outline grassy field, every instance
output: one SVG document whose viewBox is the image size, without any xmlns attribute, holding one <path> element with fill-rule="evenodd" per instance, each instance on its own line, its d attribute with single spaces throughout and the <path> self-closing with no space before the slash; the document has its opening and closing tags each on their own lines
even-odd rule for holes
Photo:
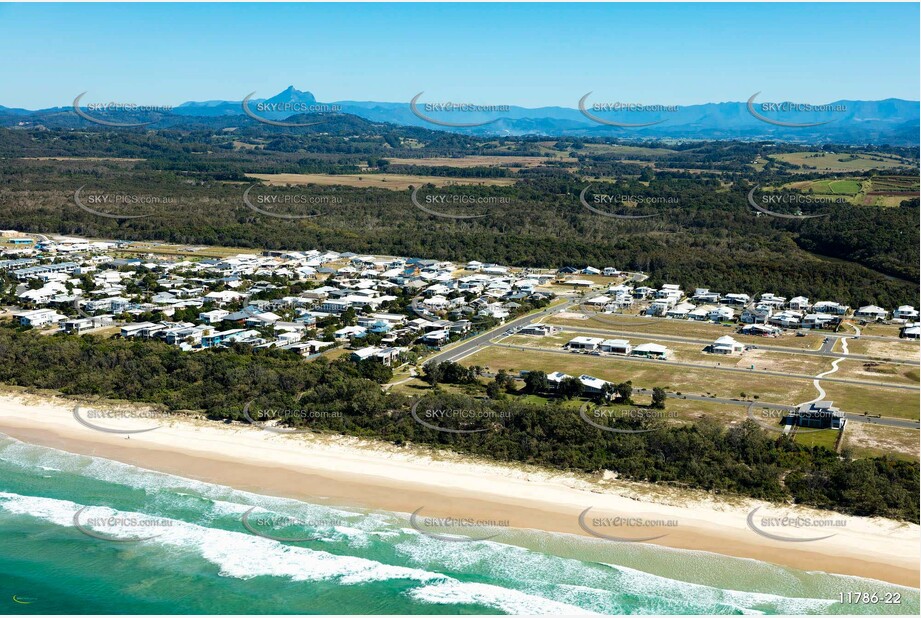
<svg viewBox="0 0 921 618">
<path fill-rule="evenodd" d="M 20 160 L 49 161 L 60 161 L 64 162 L 69 161 L 80 162 L 78 161 L 99 162 L 139 162 L 144 161 L 147 159 L 137 158 L 101 157 L 21 157 Z"/>
<path fill-rule="evenodd" d="M 874 169 L 908 169 L 912 167 L 911 163 L 895 156 L 875 153 L 847 154 L 840 154 L 810 151 L 776 154 L 769 157 L 770 158 L 817 171 L 838 172 L 845 172 L 864 171 Z"/>
<path fill-rule="evenodd" d="M 781 371 L 812 376 L 830 368 L 831 359 L 815 356 L 799 356 L 783 352 L 764 350 L 751 350 L 735 355 L 717 355 L 704 352 L 701 344 L 683 343 L 656 339 L 654 335 L 646 334 L 629 339 L 632 345 L 650 342 L 656 342 L 667 346 L 672 351 L 671 360 L 698 364 L 705 367 L 717 366 L 747 368 L 754 364 L 758 370 Z M 563 350 L 563 346 L 576 335 L 564 332 L 556 335 L 540 337 L 525 335 L 514 335 L 502 339 L 500 343 L 538 348 L 552 348 Z M 602 361 L 614 362 L 619 359 L 624 360 L 624 356 L 601 356 L 596 358 Z"/>
<path fill-rule="evenodd" d="M 522 156 L 511 155 L 507 156 L 495 155 L 469 155 L 461 157 L 397 158 L 388 159 L 391 165 L 435 166 L 442 167 L 470 168 L 477 167 L 503 167 L 520 169 L 544 165 L 550 161 L 562 161 L 576 164 L 577 160 L 567 156 L 561 157 Z"/>
<path fill-rule="evenodd" d="M 903 385 L 919 385 L 919 370 L 917 366 L 873 361 L 851 360 L 843 360 L 839 365 L 835 377 L 884 382 Z"/>
<path fill-rule="evenodd" d="M 919 195 L 919 184 L 916 178 L 904 176 L 878 176 L 870 179 L 857 178 L 843 179 L 821 179 L 795 182 L 784 185 L 780 189 L 791 189 L 810 194 L 817 199 L 833 200 L 844 197 L 852 204 L 859 205 L 889 207 L 898 207 L 902 201 Z"/>
<path fill-rule="evenodd" d="M 836 406 L 849 413 L 862 414 L 866 411 L 870 416 L 879 415 L 916 420 L 919 419 L 919 404 L 921 404 L 921 394 L 916 390 L 895 389 L 883 387 L 871 387 L 824 381 L 822 385 L 826 392 L 825 399 L 833 401 Z"/>
<path fill-rule="evenodd" d="M 694 368 L 672 365 L 665 361 L 655 363 L 633 360 L 623 357 L 604 357 L 581 354 L 536 353 L 532 351 L 492 346 L 464 359 L 463 364 L 484 366 L 493 371 L 504 369 L 516 373 L 521 370 L 561 371 L 574 376 L 587 374 L 614 382 L 633 381 L 635 386 L 647 388 L 662 386 L 673 392 L 727 398 L 742 398 L 755 397 L 766 402 L 796 405 L 818 395 L 811 378 L 787 377 L 729 372 L 704 366 Z M 827 397 L 843 410 L 859 414 L 865 412 L 909 419 L 919 419 L 919 391 L 887 388 L 883 386 L 853 385 L 822 381 Z M 753 363 L 759 369 L 815 374 L 830 368 L 830 360 L 817 357 L 806 366 L 796 356 L 757 350 L 765 355 L 758 357 L 738 357 L 709 362 L 725 362 L 744 368 Z M 884 382 L 885 378 L 874 376 L 875 381 Z M 679 349 L 678 355 L 686 353 Z"/>
<path fill-rule="evenodd" d="M 840 433 L 837 429 L 828 429 L 826 430 L 816 431 L 805 433 L 797 433 L 795 436 L 795 443 L 805 446 L 821 446 L 833 451 L 835 450 L 835 445 Z"/>
<path fill-rule="evenodd" d="M 575 376 L 587 374 L 617 383 L 632 380 L 635 386 L 646 388 L 661 386 L 672 392 L 729 398 L 741 398 L 743 393 L 766 401 L 793 405 L 816 396 L 811 380 L 720 371 L 706 367 L 694 368 L 671 365 L 667 362 L 643 362 L 622 358 L 613 359 L 580 354 L 537 354 L 533 352 L 492 346 L 463 359 L 462 364 L 469 366 L 478 365 L 488 367 L 492 372 L 503 368 L 508 371 L 539 370 L 548 373 L 559 371 Z"/>
<path fill-rule="evenodd" d="M 862 339 L 847 339 L 849 353 L 879 358 L 890 358 L 919 361 L 919 351 L 921 351 L 918 341 L 913 341 L 896 339 L 888 340 Z"/>
<path fill-rule="evenodd" d="M 917 430 L 890 427 L 865 423 L 852 423 L 847 425 L 843 439 L 842 449 L 849 449 L 857 457 L 871 457 L 887 455 L 894 456 L 902 459 L 919 460 L 919 434 Z"/>
<path fill-rule="evenodd" d="M 809 333 L 804 337 L 798 337 L 791 333 L 776 337 L 766 337 L 742 335 L 736 332 L 737 325 L 725 326 L 708 322 L 700 322 L 689 320 L 677 320 L 657 318 L 634 318 L 622 316 L 596 314 L 582 320 L 576 318 L 553 316 L 545 320 L 549 323 L 611 332 L 610 338 L 618 338 L 617 333 L 635 333 L 640 337 L 654 338 L 656 334 L 685 337 L 710 342 L 727 333 L 742 344 L 774 346 L 805 350 L 816 350 L 820 348 L 825 335 L 821 333 Z"/>
<path fill-rule="evenodd" d="M 147 254 L 181 256 L 186 258 L 195 257 L 212 258 L 222 258 L 242 254 L 259 255 L 259 251 L 251 249 L 208 246 L 206 247 L 160 243 L 134 242 L 127 246 L 118 250 L 117 254 L 124 254 L 130 257 L 136 257 L 136 254 Z"/>
<path fill-rule="evenodd" d="M 247 174 L 248 177 L 264 181 L 267 185 L 296 185 L 341 186 L 364 188 L 377 188 L 395 191 L 403 191 L 412 186 L 416 187 L 426 184 L 430 184 L 440 187 L 456 185 L 509 186 L 517 182 L 512 178 L 457 178 L 430 176 L 419 176 L 404 174 L 345 174 L 341 175 L 323 174 L 296 174 L 283 173 L 279 174 Z"/>
</svg>

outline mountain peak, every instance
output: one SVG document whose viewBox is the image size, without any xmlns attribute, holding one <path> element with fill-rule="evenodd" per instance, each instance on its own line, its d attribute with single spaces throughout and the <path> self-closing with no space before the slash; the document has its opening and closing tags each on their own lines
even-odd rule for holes
<svg viewBox="0 0 921 618">
<path fill-rule="evenodd" d="M 314 104 L 316 100 L 313 94 L 308 91 L 300 91 L 291 85 L 284 90 L 273 97 L 267 100 L 267 102 L 274 103 L 295 103 Z"/>
</svg>

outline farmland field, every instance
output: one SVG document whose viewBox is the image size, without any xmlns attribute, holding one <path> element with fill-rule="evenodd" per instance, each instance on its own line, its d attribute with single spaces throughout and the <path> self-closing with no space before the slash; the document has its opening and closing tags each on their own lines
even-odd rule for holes
<svg viewBox="0 0 921 618">
<path fill-rule="evenodd" d="M 894 169 L 901 168 L 910 169 L 912 164 L 896 156 L 876 153 L 848 154 L 840 154 L 810 151 L 803 152 L 774 154 L 767 157 L 808 169 L 830 172 L 844 172 L 865 171 L 873 169 Z"/>
<path fill-rule="evenodd" d="M 491 155 L 468 155 L 460 157 L 396 158 L 386 159 L 393 165 L 431 166 L 464 168 L 481 167 L 497 167 L 520 168 L 540 166 L 552 161 L 560 161 L 576 163 L 575 159 L 568 157 L 519 156 L 511 155 L 507 156 Z"/>
<path fill-rule="evenodd" d="M 363 188 L 376 188 L 397 191 L 403 191 L 409 188 L 429 184 L 441 187 L 453 185 L 510 186 L 516 183 L 515 179 L 505 178 L 457 178 L 430 176 L 420 176 L 404 174 L 303 174 L 282 173 L 278 174 L 247 174 L 248 177 L 264 181 L 267 185 L 296 185 L 343 186 Z"/>
</svg>

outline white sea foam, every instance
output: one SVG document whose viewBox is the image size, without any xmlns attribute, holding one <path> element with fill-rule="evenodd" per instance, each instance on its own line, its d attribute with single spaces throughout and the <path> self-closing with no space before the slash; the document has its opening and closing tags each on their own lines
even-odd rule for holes
<svg viewBox="0 0 921 618">
<path fill-rule="evenodd" d="M 156 529 L 160 536 L 142 542 L 194 551 L 206 560 L 220 567 L 221 576 L 245 579 L 261 576 L 283 577 L 296 581 L 336 580 L 345 585 L 392 580 L 409 580 L 425 585 L 410 591 L 411 597 L 421 602 L 441 604 L 478 604 L 512 613 L 549 614 L 583 614 L 587 612 L 579 607 L 498 586 L 476 583 L 464 583 L 442 574 L 419 569 L 390 565 L 363 558 L 337 555 L 305 548 L 288 546 L 265 538 L 195 525 L 171 519 L 172 525 Z M 10 513 L 34 517 L 64 527 L 74 527 L 74 514 L 83 506 L 70 501 L 0 492 L 0 508 Z M 117 516 L 127 518 L 150 517 L 140 513 L 117 511 L 107 507 L 88 507 L 81 520 L 89 521 L 96 517 Z M 134 531 L 94 527 L 83 525 L 110 536 L 126 538 L 134 536 Z"/>
<path fill-rule="evenodd" d="M 467 583 L 456 581 L 447 581 L 411 590 L 410 596 L 416 600 L 434 604 L 475 604 L 489 606 L 511 614 L 540 615 L 599 615 L 582 608 L 518 591 L 493 585 L 480 583 Z"/>
</svg>

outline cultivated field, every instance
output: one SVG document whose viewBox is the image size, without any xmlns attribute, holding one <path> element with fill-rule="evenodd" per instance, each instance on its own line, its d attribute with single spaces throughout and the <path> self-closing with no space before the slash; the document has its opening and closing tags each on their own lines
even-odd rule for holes
<svg viewBox="0 0 921 618">
<path fill-rule="evenodd" d="M 825 179 L 795 182 L 784 185 L 782 189 L 792 189 L 811 194 L 814 198 L 830 200 L 845 198 L 851 203 L 856 205 L 898 207 L 902 201 L 919 197 L 919 181 L 915 178 L 904 176 L 880 176 L 870 179 L 855 178 L 849 179 Z"/>
</svg>

